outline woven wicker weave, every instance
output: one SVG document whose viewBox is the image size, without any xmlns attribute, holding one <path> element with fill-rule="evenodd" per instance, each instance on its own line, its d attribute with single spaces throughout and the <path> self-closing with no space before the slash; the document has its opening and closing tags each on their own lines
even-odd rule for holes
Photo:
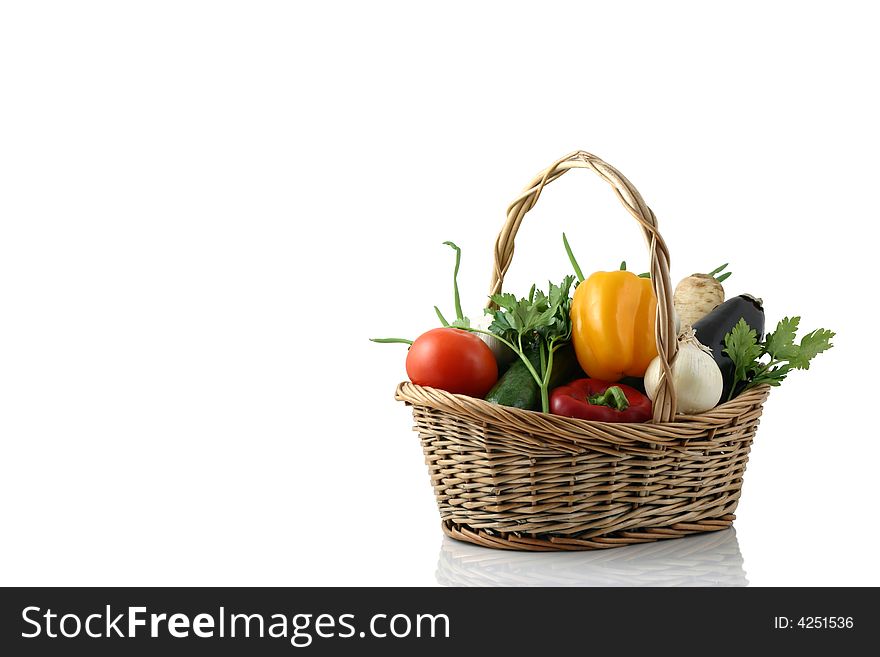
<svg viewBox="0 0 880 657">
<path fill-rule="evenodd" d="M 649 248 L 652 280 L 657 298 L 657 344 L 664 372 L 654 403 L 654 421 L 642 424 L 592 422 L 512 408 L 405 382 L 397 387 L 396 398 L 411 405 L 440 512 L 444 532 L 449 536 L 488 547 L 538 551 L 606 548 L 723 529 L 731 525 L 739 498 L 748 455 L 769 387 L 757 387 L 703 414 L 693 416 L 675 415 L 676 400 L 668 369 L 676 353 L 668 251 L 659 233 L 655 217 L 634 187 L 619 172 L 595 156 L 580 150 L 559 160 L 538 175 L 509 207 L 507 220 L 497 240 L 490 294 L 499 292 L 513 255 L 515 235 L 525 214 L 534 206 L 545 185 L 574 168 L 590 168 L 612 186 L 622 204 L 640 223 Z"/>
</svg>

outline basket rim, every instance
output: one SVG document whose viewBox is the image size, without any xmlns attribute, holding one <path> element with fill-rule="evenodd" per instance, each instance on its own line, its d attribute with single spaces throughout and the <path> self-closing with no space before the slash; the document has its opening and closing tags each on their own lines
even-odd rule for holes
<svg viewBox="0 0 880 657">
<path fill-rule="evenodd" d="M 614 445 L 641 443 L 655 444 L 674 443 L 695 439 L 704 439 L 722 427 L 738 424 L 737 420 L 747 417 L 756 409 L 761 409 L 769 394 L 770 386 L 761 385 L 745 391 L 735 398 L 699 415 L 677 415 L 673 422 L 613 423 L 571 418 L 494 404 L 484 400 L 415 384 L 409 381 L 399 383 L 395 392 L 395 399 L 412 406 L 425 407 L 488 424 L 505 426 L 518 433 L 523 432 L 579 443 L 586 441 L 593 443 L 598 439 Z"/>
</svg>

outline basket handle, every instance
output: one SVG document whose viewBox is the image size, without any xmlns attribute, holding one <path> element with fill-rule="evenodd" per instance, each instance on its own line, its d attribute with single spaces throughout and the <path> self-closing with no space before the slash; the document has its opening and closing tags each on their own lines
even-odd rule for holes
<svg viewBox="0 0 880 657">
<path fill-rule="evenodd" d="M 653 404 L 655 422 L 673 422 L 676 410 L 676 395 L 672 384 L 670 366 L 677 352 L 677 339 L 674 326 L 673 289 L 670 281 L 668 249 L 659 232 L 655 215 L 632 184 L 617 170 L 594 155 L 583 151 L 576 151 L 558 160 L 536 176 L 508 208 L 506 221 L 496 241 L 494 251 L 494 264 L 489 296 L 500 293 L 505 275 L 510 267 L 514 251 L 514 239 L 524 217 L 535 205 L 545 186 L 574 168 L 590 169 L 609 184 L 622 204 L 640 224 L 649 249 L 651 282 L 658 302 L 655 325 L 657 350 L 660 356 L 662 373 Z M 486 307 L 495 308 L 494 303 L 490 300 Z"/>
</svg>

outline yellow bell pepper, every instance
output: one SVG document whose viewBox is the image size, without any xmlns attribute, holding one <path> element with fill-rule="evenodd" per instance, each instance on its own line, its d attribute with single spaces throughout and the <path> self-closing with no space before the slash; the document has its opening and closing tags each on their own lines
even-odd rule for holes
<svg viewBox="0 0 880 657">
<path fill-rule="evenodd" d="M 585 372 L 592 378 L 614 382 L 626 376 L 643 377 L 649 364 L 657 355 L 655 333 L 656 299 L 650 279 L 638 277 L 630 271 L 596 272 L 577 286 L 572 302 L 571 315 L 573 328 L 572 339 L 578 361 Z"/>
</svg>

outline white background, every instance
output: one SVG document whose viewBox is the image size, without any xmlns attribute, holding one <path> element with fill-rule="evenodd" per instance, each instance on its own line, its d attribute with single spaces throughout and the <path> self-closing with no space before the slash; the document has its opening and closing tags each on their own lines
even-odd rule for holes
<svg viewBox="0 0 880 657">
<path fill-rule="evenodd" d="M 786 314 L 801 314 L 803 327 L 837 330 L 836 347 L 771 394 L 752 454 L 736 523 L 739 553 L 751 585 L 877 585 L 877 333 L 876 270 L 878 148 L 875 26 L 863 3 L 673 3 L 585 2 L 542 3 L 273 2 L 5 3 L 0 14 L 0 522 L 0 580 L 3 584 L 228 585 L 436 584 L 443 542 L 427 473 L 408 410 L 391 396 L 403 376 L 404 346 L 368 343 L 374 335 L 416 336 L 434 325 L 433 304 L 451 312 L 451 238 L 463 248 L 462 293 L 468 311 L 478 312 L 488 284 L 491 248 L 508 203 L 539 169 L 578 147 L 599 154 L 631 179 L 655 211 L 671 252 L 674 279 L 730 261 L 729 295 L 749 291 L 764 298 L 770 325 Z M 648 262 L 637 226 L 599 179 L 577 170 L 551 186 L 523 225 L 507 287 L 514 292 L 569 272 L 559 235 L 566 229 L 585 271 L 612 268 L 624 257 L 640 272 Z M 512 556 L 501 569 L 539 579 L 549 563 Z"/>
</svg>

